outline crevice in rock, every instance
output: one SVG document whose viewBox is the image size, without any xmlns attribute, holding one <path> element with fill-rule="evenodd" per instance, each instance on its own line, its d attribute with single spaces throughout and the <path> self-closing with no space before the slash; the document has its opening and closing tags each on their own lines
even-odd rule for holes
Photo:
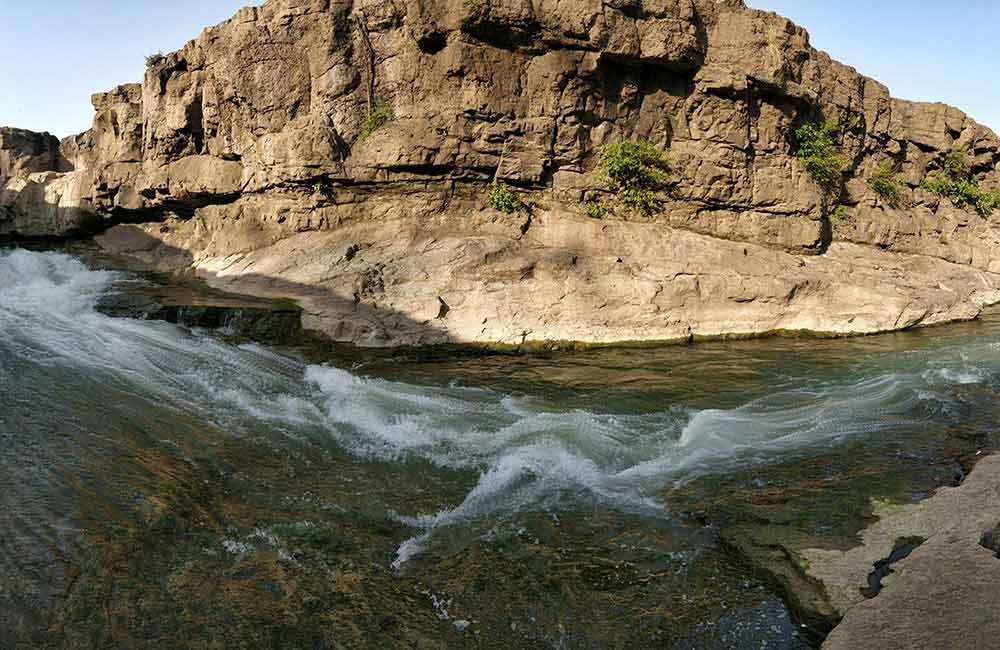
<svg viewBox="0 0 1000 650">
<path fill-rule="evenodd" d="M 861 589 L 861 594 L 867 598 L 874 598 L 882 590 L 882 580 L 888 575 L 893 572 L 892 565 L 908 556 L 925 541 L 923 537 L 904 537 L 896 540 L 892 552 L 885 558 L 874 563 L 874 570 L 867 575 L 868 587 Z"/>
<path fill-rule="evenodd" d="M 998 559 L 1000 559 L 1000 522 L 997 525 L 983 533 L 980 540 L 980 545 L 985 548 L 993 552 Z"/>
<path fill-rule="evenodd" d="M 419 37 L 417 41 L 419 49 L 426 54 L 435 54 L 441 51 L 447 44 L 447 34 L 439 31 L 433 31 Z"/>
<path fill-rule="evenodd" d="M 369 115 L 373 112 L 375 105 L 375 85 L 376 65 L 375 52 L 365 22 L 365 17 L 363 13 L 359 11 L 354 17 L 354 23 L 360 37 L 364 50 L 365 78 L 367 111 Z"/>
<path fill-rule="evenodd" d="M 450 306 L 438 295 L 439 311 L 436 317 L 437 320 L 443 319 L 447 316 L 450 310 Z"/>
</svg>

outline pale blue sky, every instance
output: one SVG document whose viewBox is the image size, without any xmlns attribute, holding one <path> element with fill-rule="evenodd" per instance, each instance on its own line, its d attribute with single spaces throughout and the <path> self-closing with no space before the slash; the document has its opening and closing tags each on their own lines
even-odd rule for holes
<svg viewBox="0 0 1000 650">
<path fill-rule="evenodd" d="M 808 30 L 814 47 L 826 51 L 836 59 L 887 85 L 895 97 L 923 101 L 941 101 L 958 107 L 978 121 L 1000 133 L 1000 70 L 997 66 L 1000 50 L 1000 0 L 746 0 L 750 6 L 779 13 Z"/>
<path fill-rule="evenodd" d="M 0 126 L 12 126 L 53 133 L 61 137 L 89 129 L 92 119 L 91 94 L 109 90 L 118 84 L 141 81 L 145 70 L 144 55 L 158 51 L 174 51 L 198 35 L 204 28 L 229 18 L 242 6 L 261 3 L 250 0 L 0 0 L 0 21 L 3 31 L 0 41 Z"/>
<path fill-rule="evenodd" d="M 89 94 L 108 90 L 121 83 L 142 80 L 145 53 L 175 50 L 206 27 L 230 17 L 246 0 L 0 0 L 4 36 L 0 37 L 0 125 L 50 131 L 60 137 L 88 129 L 92 118 Z M 995 65 L 1000 51 L 996 34 L 1000 19 L 1000 3 L 996 0 L 747 0 L 752 6 L 784 14 L 810 31 L 813 45 L 889 86 L 895 96 L 916 100 L 943 101 L 957 106 L 985 124 L 1000 131 L 1000 76 Z"/>
</svg>

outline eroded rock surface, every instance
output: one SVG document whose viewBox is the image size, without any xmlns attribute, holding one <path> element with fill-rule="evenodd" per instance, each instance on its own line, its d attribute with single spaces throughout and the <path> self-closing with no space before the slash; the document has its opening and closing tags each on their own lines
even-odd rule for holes
<svg viewBox="0 0 1000 650">
<path fill-rule="evenodd" d="M 812 549 L 801 554 L 808 560 L 807 572 L 824 584 L 833 603 L 845 616 L 823 644 L 824 650 L 900 649 L 961 647 L 978 648 L 995 647 L 1000 631 L 995 605 L 1000 595 L 1000 566 L 994 541 L 1000 518 L 1000 456 L 991 456 L 981 460 L 960 487 L 940 489 L 933 497 L 912 505 L 877 508 L 878 521 L 861 533 L 862 545 L 847 551 Z M 893 563 L 890 570 L 881 580 L 882 588 L 874 598 L 865 599 L 868 576 L 879 562 L 890 556 L 901 540 L 911 540 L 915 548 L 905 557 Z"/>
<path fill-rule="evenodd" d="M 958 207 L 918 188 L 954 146 L 971 151 L 972 170 L 984 190 L 1000 185 L 998 137 L 954 108 L 895 100 L 885 87 L 810 47 L 807 32 L 779 16 L 747 8 L 738 0 L 507 2 L 273 0 L 238 13 L 150 67 L 143 81 L 93 96 L 96 118 L 92 130 L 64 140 L 48 164 L 25 164 L 39 154 L 3 156 L 0 234 L 64 234 L 125 222 L 145 224 L 139 233 L 105 238 L 107 246 L 156 259 L 160 265 L 192 266 L 211 281 L 236 289 L 297 297 L 309 306 L 308 324 L 340 340 L 376 345 L 453 341 L 518 343 L 529 340 L 617 341 L 792 329 L 863 333 L 971 317 L 1000 296 L 999 219 Z M 597 148 L 625 138 L 645 138 L 671 152 L 673 169 L 660 214 L 646 219 L 617 209 L 600 222 L 584 216 L 583 202 L 612 197 L 595 169 Z M 843 218 L 831 220 L 831 204 L 793 155 L 795 127 L 821 118 L 839 122 L 847 166 Z M 533 213 L 507 216 L 485 206 L 482 190 L 495 177 L 535 196 Z M 889 208 L 864 181 L 886 159 L 905 177 L 902 208 Z M 368 115 L 378 107 L 389 108 L 392 119 L 361 139 Z"/>
</svg>

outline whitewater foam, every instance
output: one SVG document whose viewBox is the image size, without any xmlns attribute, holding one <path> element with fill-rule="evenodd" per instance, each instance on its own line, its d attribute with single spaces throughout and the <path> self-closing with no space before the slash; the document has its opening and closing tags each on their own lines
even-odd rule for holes
<svg viewBox="0 0 1000 650">
<path fill-rule="evenodd" d="M 395 518 L 419 531 L 397 549 L 396 567 L 426 549 L 439 529 L 462 526 L 484 517 L 503 518 L 527 510 L 556 510 L 564 505 L 592 501 L 627 511 L 664 516 L 657 495 L 667 486 L 711 472 L 773 460 L 788 453 L 893 428 L 922 426 L 920 408 L 950 408 L 950 386 L 993 381 L 1000 369 L 1000 352 L 991 341 L 973 353 L 965 350 L 901 355 L 853 365 L 833 378 L 791 377 L 786 386 L 730 409 L 695 409 L 682 404 L 665 404 L 654 413 L 627 414 L 568 408 L 534 395 L 512 395 L 451 380 L 445 386 L 421 385 L 364 376 L 332 366 L 307 365 L 256 344 L 232 346 L 209 336 L 164 323 L 109 318 L 93 310 L 97 299 L 122 275 L 89 269 L 68 255 L 16 251 L 0 253 L 0 350 L 36 364 L 63 364 L 86 368 L 88 381 L 101 382 L 215 424 L 230 435 L 259 435 L 262 422 L 274 438 L 290 437 L 304 444 L 318 435 L 329 438 L 360 458 L 389 463 L 415 458 L 443 467 L 476 472 L 479 480 L 458 504 L 434 513 L 397 513 Z M 0 381 L 19 381 L 1 366 Z"/>
</svg>

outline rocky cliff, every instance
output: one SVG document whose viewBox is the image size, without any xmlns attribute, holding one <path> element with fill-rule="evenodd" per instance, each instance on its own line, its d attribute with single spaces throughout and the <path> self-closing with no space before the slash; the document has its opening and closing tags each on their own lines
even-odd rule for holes
<svg viewBox="0 0 1000 650">
<path fill-rule="evenodd" d="M 884 86 L 810 47 L 808 33 L 780 16 L 748 8 L 737 0 L 270 0 L 204 32 L 180 50 L 152 62 L 143 81 L 94 96 L 94 128 L 64 141 L 13 130 L 0 131 L 0 234 L 62 235 L 108 229 L 98 241 L 163 268 L 193 268 L 212 283 L 246 292 L 297 297 L 306 309 L 306 324 L 336 339 L 371 345 L 464 342 L 656 340 L 788 330 L 864 333 L 977 316 L 984 305 L 1000 301 L 1000 214 L 969 209 L 920 188 L 954 148 L 969 152 L 970 176 L 987 191 L 1000 185 L 998 137 L 952 107 L 895 100 Z M 597 169 L 600 146 L 628 139 L 648 140 L 671 155 L 670 179 L 660 190 L 661 209 L 648 215 L 615 208 L 598 220 L 587 215 L 585 204 L 613 200 L 613 190 Z M 798 126 L 824 120 L 836 122 L 845 171 L 832 195 L 817 184 L 794 154 Z M 507 215 L 488 206 L 482 193 L 493 179 L 522 191 L 532 206 Z M 867 182 L 886 160 L 901 176 L 901 200 L 892 207 Z"/>
</svg>

